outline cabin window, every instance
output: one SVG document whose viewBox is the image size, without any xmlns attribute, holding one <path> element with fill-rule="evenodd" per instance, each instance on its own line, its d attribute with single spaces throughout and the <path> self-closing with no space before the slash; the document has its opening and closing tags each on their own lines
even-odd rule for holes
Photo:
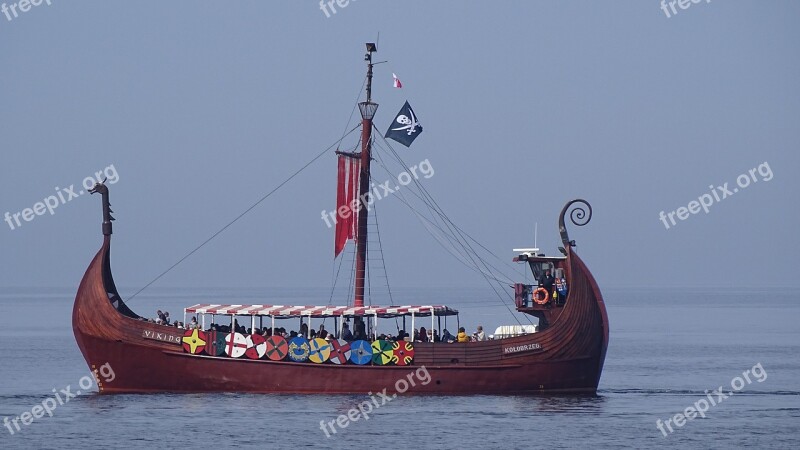
<svg viewBox="0 0 800 450">
<path fill-rule="evenodd" d="M 554 265 L 552 262 L 534 261 L 529 261 L 534 279 L 538 282 L 544 274 L 546 270 L 551 270 L 551 274 L 555 274 Z"/>
</svg>

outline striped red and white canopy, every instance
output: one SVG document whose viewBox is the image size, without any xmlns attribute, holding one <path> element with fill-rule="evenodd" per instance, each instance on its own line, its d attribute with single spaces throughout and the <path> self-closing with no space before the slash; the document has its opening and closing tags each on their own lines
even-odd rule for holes
<svg viewBox="0 0 800 450">
<path fill-rule="evenodd" d="M 457 310 L 441 305 L 393 306 L 384 307 L 376 306 L 355 307 L 343 306 L 298 306 L 276 305 L 241 305 L 219 304 L 197 304 L 185 309 L 186 313 L 255 316 L 273 316 L 277 318 L 304 317 L 322 318 L 331 317 L 377 316 L 381 318 L 387 318 L 412 315 L 419 316 L 447 316 L 459 314 Z"/>
</svg>

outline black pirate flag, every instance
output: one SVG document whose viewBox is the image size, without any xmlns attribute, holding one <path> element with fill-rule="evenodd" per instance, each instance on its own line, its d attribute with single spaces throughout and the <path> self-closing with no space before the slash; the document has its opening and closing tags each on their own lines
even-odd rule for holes
<svg viewBox="0 0 800 450">
<path fill-rule="evenodd" d="M 390 138 L 408 147 L 422 131 L 423 129 L 417 119 L 417 117 L 408 102 L 406 101 L 384 136 Z"/>
</svg>

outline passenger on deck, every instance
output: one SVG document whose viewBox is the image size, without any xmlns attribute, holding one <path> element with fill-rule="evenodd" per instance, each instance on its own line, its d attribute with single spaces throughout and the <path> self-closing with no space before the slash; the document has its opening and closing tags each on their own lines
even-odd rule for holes
<svg viewBox="0 0 800 450">
<path fill-rule="evenodd" d="M 553 294 L 553 288 L 555 280 L 551 273 L 550 269 L 546 269 L 545 273 L 539 280 L 539 285 L 545 289 L 551 298 Z"/>
<path fill-rule="evenodd" d="M 429 342 L 429 338 L 428 333 L 425 327 L 420 327 L 419 332 L 419 342 Z"/>
<path fill-rule="evenodd" d="M 483 327 L 479 325 L 477 328 L 477 332 L 474 335 L 475 340 L 478 341 L 486 341 L 487 339 L 486 335 L 483 330 Z"/>
<path fill-rule="evenodd" d="M 407 336 L 408 338 L 408 334 L 404 331 L 406 330 L 399 330 L 398 334 L 396 338 L 396 341 L 404 341 Z"/>
<path fill-rule="evenodd" d="M 464 327 L 460 327 L 457 336 L 457 342 L 462 343 L 464 343 L 469 342 L 469 338 L 466 333 Z"/>
<path fill-rule="evenodd" d="M 324 326 L 324 324 L 321 324 L 319 328 L 319 330 L 317 334 L 318 337 L 324 339 L 327 337 L 328 333 L 325 329 Z"/>
<path fill-rule="evenodd" d="M 198 324 L 196 316 L 193 316 L 191 321 L 188 327 L 187 328 L 191 330 L 192 329 L 199 329 L 199 324 Z"/>
<path fill-rule="evenodd" d="M 362 319 L 355 322 L 355 327 L 354 340 L 367 340 L 368 336 L 366 332 L 366 326 Z"/>
<path fill-rule="evenodd" d="M 346 341 L 349 342 L 354 340 L 354 337 L 352 333 L 349 328 L 348 324 L 344 322 L 341 338 Z"/>
<path fill-rule="evenodd" d="M 442 342 L 451 343 L 455 342 L 456 338 L 456 337 L 451 334 L 450 333 L 447 329 L 444 329 L 443 332 L 441 339 Z"/>
<path fill-rule="evenodd" d="M 298 334 L 303 337 L 308 337 L 309 333 L 308 332 L 308 325 L 305 323 L 303 323 L 300 327 L 299 333 Z"/>
</svg>

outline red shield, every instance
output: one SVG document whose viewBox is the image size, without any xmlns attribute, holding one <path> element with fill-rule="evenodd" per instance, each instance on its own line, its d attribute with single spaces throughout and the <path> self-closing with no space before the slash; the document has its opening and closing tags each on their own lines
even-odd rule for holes
<svg viewBox="0 0 800 450">
<path fill-rule="evenodd" d="M 408 365 L 412 362 L 414 355 L 414 349 L 412 343 L 401 341 L 393 343 L 393 354 L 392 361 L 396 364 L 402 366 Z"/>
<path fill-rule="evenodd" d="M 217 356 L 221 356 L 225 354 L 226 340 L 225 341 L 226 334 L 216 331 L 211 330 L 206 333 L 208 337 L 205 350 L 208 355 Z"/>
<path fill-rule="evenodd" d="M 202 353 L 208 341 L 206 334 L 202 331 L 194 329 L 195 330 L 186 330 L 182 339 L 183 348 L 187 353 L 196 354 Z"/>
<path fill-rule="evenodd" d="M 254 334 L 246 337 L 248 347 L 244 355 L 251 359 L 259 359 L 265 355 L 266 351 L 266 340 L 262 335 Z"/>
<path fill-rule="evenodd" d="M 271 336 L 266 339 L 266 348 L 265 353 L 267 357 L 271 360 L 275 361 L 279 361 L 284 359 L 288 353 L 288 344 L 284 338 L 280 336 Z"/>
</svg>

